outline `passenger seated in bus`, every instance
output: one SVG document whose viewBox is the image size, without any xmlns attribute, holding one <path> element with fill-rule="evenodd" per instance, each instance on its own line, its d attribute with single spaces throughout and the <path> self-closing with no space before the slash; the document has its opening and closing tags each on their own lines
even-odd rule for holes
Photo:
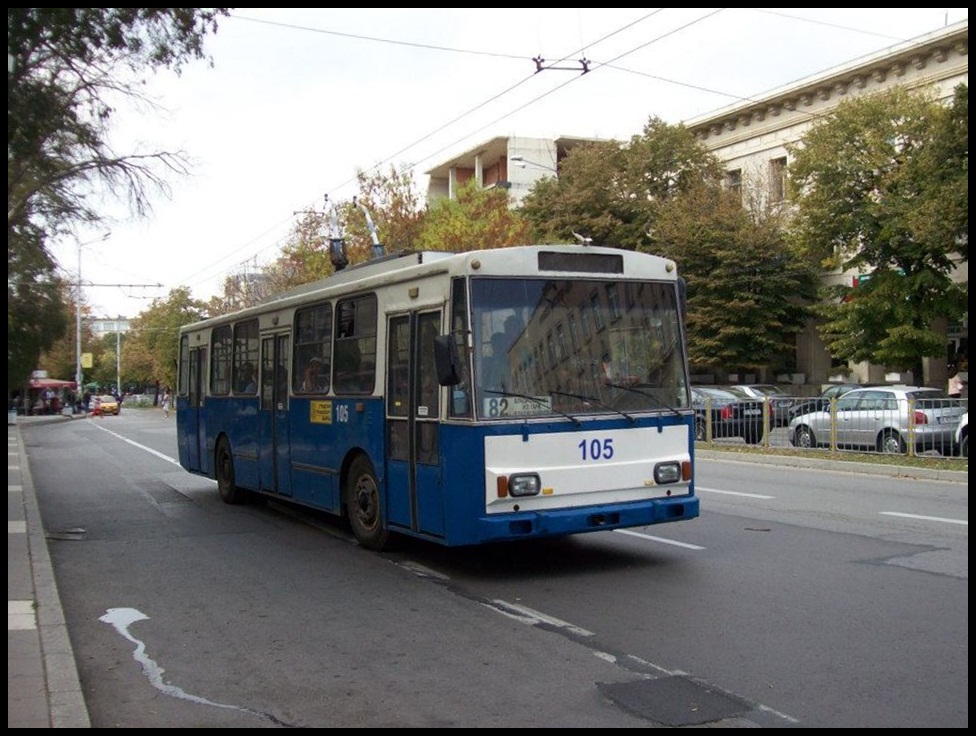
<svg viewBox="0 0 976 736">
<path fill-rule="evenodd" d="M 303 373 L 303 378 L 301 390 L 307 392 L 317 392 L 325 390 L 326 386 L 326 381 L 322 375 L 322 363 L 321 359 L 317 357 L 313 357 L 306 366 Z"/>
<path fill-rule="evenodd" d="M 257 388 L 255 378 L 255 369 L 253 364 L 249 362 L 243 365 L 238 390 L 242 393 L 248 393 L 252 394 L 256 392 Z"/>
</svg>

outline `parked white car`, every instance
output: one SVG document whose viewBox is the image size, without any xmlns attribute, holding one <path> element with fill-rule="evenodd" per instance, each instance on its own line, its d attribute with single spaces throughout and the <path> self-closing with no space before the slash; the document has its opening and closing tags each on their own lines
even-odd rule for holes
<svg viewBox="0 0 976 736">
<path fill-rule="evenodd" d="M 909 442 L 913 439 L 916 452 L 935 450 L 947 456 L 952 454 L 956 446 L 955 433 L 966 408 L 958 398 L 950 398 L 942 390 L 913 386 L 885 386 L 852 390 L 835 401 L 836 416 L 828 409 L 796 416 L 789 424 L 789 440 L 791 445 L 803 448 L 812 448 L 832 445 L 842 449 L 867 448 L 883 453 L 906 454 Z"/>
<path fill-rule="evenodd" d="M 968 458 L 968 411 L 961 416 L 961 417 L 955 433 L 955 446 L 959 455 Z"/>
</svg>

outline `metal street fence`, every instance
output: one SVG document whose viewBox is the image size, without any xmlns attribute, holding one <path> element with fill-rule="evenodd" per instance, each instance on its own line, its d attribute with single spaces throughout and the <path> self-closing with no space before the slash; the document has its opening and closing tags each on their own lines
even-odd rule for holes
<svg viewBox="0 0 976 736">
<path fill-rule="evenodd" d="M 900 387 L 881 387 L 831 400 L 827 408 L 793 416 L 779 427 L 776 418 L 782 414 L 773 403 L 779 399 L 766 397 L 759 431 L 759 417 L 753 419 L 757 426 L 753 431 L 728 424 L 736 414 L 730 410 L 722 411 L 724 403 L 709 399 L 696 407 L 696 441 L 705 445 L 747 444 L 755 447 L 829 450 L 838 452 L 955 457 L 961 454 L 955 432 L 964 415 L 968 416 L 968 398 L 932 397 Z"/>
</svg>

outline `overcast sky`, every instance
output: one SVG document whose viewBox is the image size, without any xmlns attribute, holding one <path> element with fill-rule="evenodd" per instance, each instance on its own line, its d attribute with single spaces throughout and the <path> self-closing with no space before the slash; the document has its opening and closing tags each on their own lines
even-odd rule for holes
<svg viewBox="0 0 976 736">
<path fill-rule="evenodd" d="M 82 246 L 81 272 L 85 295 L 97 317 L 134 316 L 174 288 L 187 285 L 200 300 L 216 294 L 225 275 L 273 261 L 290 232 L 298 212 L 355 196 L 356 169 L 413 168 L 419 188 L 426 191 L 425 171 L 494 136 L 631 138 L 652 116 L 676 124 L 967 19 L 969 9 L 717 9 L 239 9 L 220 21 L 219 32 L 205 43 L 214 67 L 195 61 L 181 75 L 159 74 L 148 81 L 148 92 L 162 108 L 151 114 L 122 109 L 112 143 L 117 152 L 184 150 L 194 163 L 190 177 L 170 179 L 172 198 L 156 198 L 150 219 L 135 222 L 115 206 L 116 221 L 104 228 L 78 233 L 83 243 L 111 230 L 110 237 Z M 65 274 L 75 280 L 79 268 L 77 242 L 68 240 L 53 248 Z M 536 56 L 552 69 L 537 72 Z"/>
</svg>

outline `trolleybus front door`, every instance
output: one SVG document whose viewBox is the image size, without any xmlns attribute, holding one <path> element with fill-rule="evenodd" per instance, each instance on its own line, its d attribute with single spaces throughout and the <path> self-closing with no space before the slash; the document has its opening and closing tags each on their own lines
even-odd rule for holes
<svg viewBox="0 0 976 736">
<path fill-rule="evenodd" d="M 392 527 L 404 527 L 416 532 L 442 537 L 444 533 L 444 499 L 439 447 L 441 390 L 436 378 L 433 341 L 440 329 L 441 311 L 411 313 L 390 318 L 388 333 L 386 411 L 387 416 L 386 461 L 388 523 Z"/>
<path fill-rule="evenodd" d="M 278 334 L 262 338 L 261 353 L 262 368 L 261 373 L 261 394 L 259 418 L 259 447 L 260 489 L 291 496 L 288 409 L 289 405 L 288 388 L 288 370 L 290 355 L 288 334 Z"/>
</svg>

